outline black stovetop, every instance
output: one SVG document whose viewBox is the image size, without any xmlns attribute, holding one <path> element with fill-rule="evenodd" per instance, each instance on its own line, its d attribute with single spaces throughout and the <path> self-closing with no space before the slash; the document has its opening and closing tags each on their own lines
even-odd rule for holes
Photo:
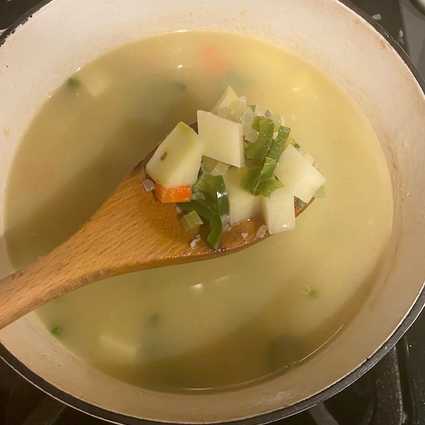
<svg viewBox="0 0 425 425">
<path fill-rule="evenodd" d="M 338 395 L 307 412 L 279 422 L 282 425 L 425 425 L 425 336 L 425 313 L 423 313 L 414 325 L 397 346 L 376 366 L 362 378 Z M 65 406 L 41 392 L 0 362 L 0 425 L 98 425 L 106 423 L 90 417 Z M 391 35 L 407 48 L 404 37 L 404 29 L 400 8 L 399 0 L 353 0 L 352 2 L 363 9 L 381 23 Z M 23 13 L 36 4 L 39 0 L 0 0 L 0 31 L 8 27 Z"/>
</svg>

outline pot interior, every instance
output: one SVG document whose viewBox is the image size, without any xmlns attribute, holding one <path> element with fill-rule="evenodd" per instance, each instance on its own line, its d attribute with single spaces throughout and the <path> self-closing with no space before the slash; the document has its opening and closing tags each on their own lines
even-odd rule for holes
<svg viewBox="0 0 425 425">
<path fill-rule="evenodd" d="M 326 0 L 268 1 L 267 7 L 254 0 L 230 3 L 220 0 L 215 2 L 186 0 L 177 4 L 166 0 L 141 5 L 139 0 L 126 0 L 125 6 L 117 11 L 115 3 L 104 0 L 92 0 L 90 4 L 77 0 L 71 4 L 65 0 L 56 0 L 43 7 L 6 39 L 0 50 L 0 133 L 4 143 L 0 143 L 0 204 L 4 206 L 7 176 L 24 132 L 47 96 L 78 68 L 117 46 L 160 33 L 183 30 L 207 30 L 237 32 L 268 40 L 295 53 L 322 70 L 342 87 L 360 106 L 367 115 L 380 139 L 393 179 L 395 206 L 395 222 L 392 241 L 382 268 L 377 271 L 376 282 L 358 314 L 329 344 L 308 361 L 280 376 L 276 376 L 258 384 L 221 393 L 190 395 L 160 393 L 139 388 L 113 378 L 88 365 L 63 347 L 45 330 L 34 313 L 5 328 L 0 334 L 0 340 L 10 353 L 47 382 L 78 399 L 113 412 L 128 416 L 171 422 L 220 422 L 247 418 L 295 405 L 330 386 L 361 364 L 382 346 L 402 321 L 421 292 L 425 273 L 420 252 L 425 226 L 422 212 L 425 202 L 422 196 L 425 172 L 421 164 L 422 146 L 419 142 L 425 135 L 425 98 L 417 82 L 407 66 L 383 37 L 365 21 L 339 2 Z M 0 275 L 5 275 L 13 269 L 3 238 L 0 242 Z M 7 232 L 3 206 L 0 215 L 0 235 Z M 376 328 L 369 332 L 370 323 L 377 323 Z M 36 46 L 49 46 L 43 50 Z"/>
</svg>

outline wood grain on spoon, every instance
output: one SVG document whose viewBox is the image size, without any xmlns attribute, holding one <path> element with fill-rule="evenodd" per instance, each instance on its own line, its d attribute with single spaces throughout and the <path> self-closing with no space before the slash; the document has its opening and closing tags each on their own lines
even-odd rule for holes
<svg viewBox="0 0 425 425">
<path fill-rule="evenodd" d="M 263 222 L 258 219 L 242 222 L 223 235 L 222 246 L 219 250 L 212 250 L 202 241 L 191 247 L 192 236 L 185 231 L 179 221 L 174 204 L 162 204 L 157 201 L 152 193 L 144 190 L 142 183 L 145 177 L 144 171 L 145 159 L 119 186 L 113 194 L 78 232 L 48 255 L 39 259 L 27 268 L 0 281 L 0 328 L 4 327 L 20 317 L 52 299 L 92 282 L 116 275 L 155 267 L 185 263 L 219 256 L 235 252 L 254 244 L 268 235 L 257 235 Z M 306 206 L 297 208 L 297 216 Z"/>
</svg>

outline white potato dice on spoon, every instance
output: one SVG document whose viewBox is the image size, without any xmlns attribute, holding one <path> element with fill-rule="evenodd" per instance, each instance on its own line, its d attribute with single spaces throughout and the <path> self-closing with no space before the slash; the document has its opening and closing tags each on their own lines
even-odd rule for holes
<svg viewBox="0 0 425 425">
<path fill-rule="evenodd" d="M 295 227 L 295 218 L 294 195 L 284 187 L 276 190 L 268 197 L 262 197 L 262 209 L 263 217 L 267 226 L 267 228 L 270 234 L 276 234 L 285 231 L 293 230 Z"/>
<path fill-rule="evenodd" d="M 318 190 L 325 184 L 326 180 L 324 176 L 313 166 L 310 157 L 306 157 L 292 145 L 289 145 L 284 151 L 281 156 L 277 168 L 276 166 L 275 174 L 279 179 L 287 190 L 292 193 L 298 198 L 305 203 L 309 203 L 313 198 Z"/>
<path fill-rule="evenodd" d="M 230 224 L 233 225 L 255 217 L 261 213 L 261 201 L 260 197 L 254 195 L 247 191 L 242 187 L 241 182 L 246 170 L 234 168 L 231 168 L 224 177 L 229 198 L 230 216 Z"/>
<path fill-rule="evenodd" d="M 181 121 L 158 147 L 146 166 L 146 170 L 149 176 L 164 187 L 192 186 L 196 182 L 200 168 L 202 156 L 204 149 L 204 144 L 200 138 L 193 129 Z"/>
<path fill-rule="evenodd" d="M 239 100 L 239 97 L 233 89 L 232 87 L 228 86 L 225 91 L 224 93 L 212 110 L 214 114 L 220 115 L 219 111 L 229 107 L 233 102 Z"/>
<path fill-rule="evenodd" d="M 245 163 L 242 124 L 222 118 L 209 112 L 202 111 L 198 111 L 197 117 L 198 121 L 198 132 L 200 137 L 205 145 L 204 155 L 214 159 L 236 167 L 242 167 Z"/>
</svg>

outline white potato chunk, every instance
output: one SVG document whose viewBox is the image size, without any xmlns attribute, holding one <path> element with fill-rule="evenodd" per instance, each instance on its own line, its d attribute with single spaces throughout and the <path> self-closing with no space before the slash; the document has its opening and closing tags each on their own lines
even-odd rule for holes
<svg viewBox="0 0 425 425">
<path fill-rule="evenodd" d="M 239 100 L 239 97 L 233 89 L 232 87 L 228 86 L 225 91 L 224 93 L 218 101 L 214 108 L 212 109 L 212 113 L 219 114 L 219 111 L 229 107 L 233 102 Z"/>
<path fill-rule="evenodd" d="M 250 109 L 247 103 L 247 99 L 244 97 L 239 97 L 233 89 L 229 86 L 224 93 L 215 106 L 212 111 L 214 114 L 226 119 L 231 120 L 237 122 L 241 122 L 242 118 L 247 110 Z"/>
<path fill-rule="evenodd" d="M 230 222 L 232 225 L 248 219 L 253 218 L 261 214 L 261 198 L 253 195 L 241 187 L 241 180 L 246 173 L 246 169 L 231 168 L 224 177 L 226 186 L 228 192 L 230 208 Z"/>
<path fill-rule="evenodd" d="M 270 234 L 274 234 L 294 229 L 295 227 L 295 218 L 294 195 L 284 187 L 276 190 L 268 197 L 263 197 L 261 201 L 262 203 L 262 214 Z"/>
<path fill-rule="evenodd" d="M 204 155 L 217 160 L 236 167 L 242 167 L 245 163 L 242 125 L 238 123 L 222 118 L 209 112 L 202 111 L 198 111 L 197 117 L 198 121 L 198 132 L 200 137 L 205 145 Z"/>
<path fill-rule="evenodd" d="M 203 142 L 193 129 L 181 121 L 159 146 L 152 157 L 146 165 L 146 170 L 149 176 L 158 183 L 165 187 L 191 186 L 196 182 L 201 164 L 201 161 L 204 148 Z"/>
<path fill-rule="evenodd" d="M 293 193 L 298 198 L 304 202 L 309 203 L 315 195 L 318 190 L 323 186 L 326 180 L 324 176 L 313 166 L 311 157 L 306 157 L 292 145 L 289 145 L 284 151 L 281 156 L 277 168 L 276 166 L 275 174 L 280 180 L 288 191 Z"/>
</svg>

